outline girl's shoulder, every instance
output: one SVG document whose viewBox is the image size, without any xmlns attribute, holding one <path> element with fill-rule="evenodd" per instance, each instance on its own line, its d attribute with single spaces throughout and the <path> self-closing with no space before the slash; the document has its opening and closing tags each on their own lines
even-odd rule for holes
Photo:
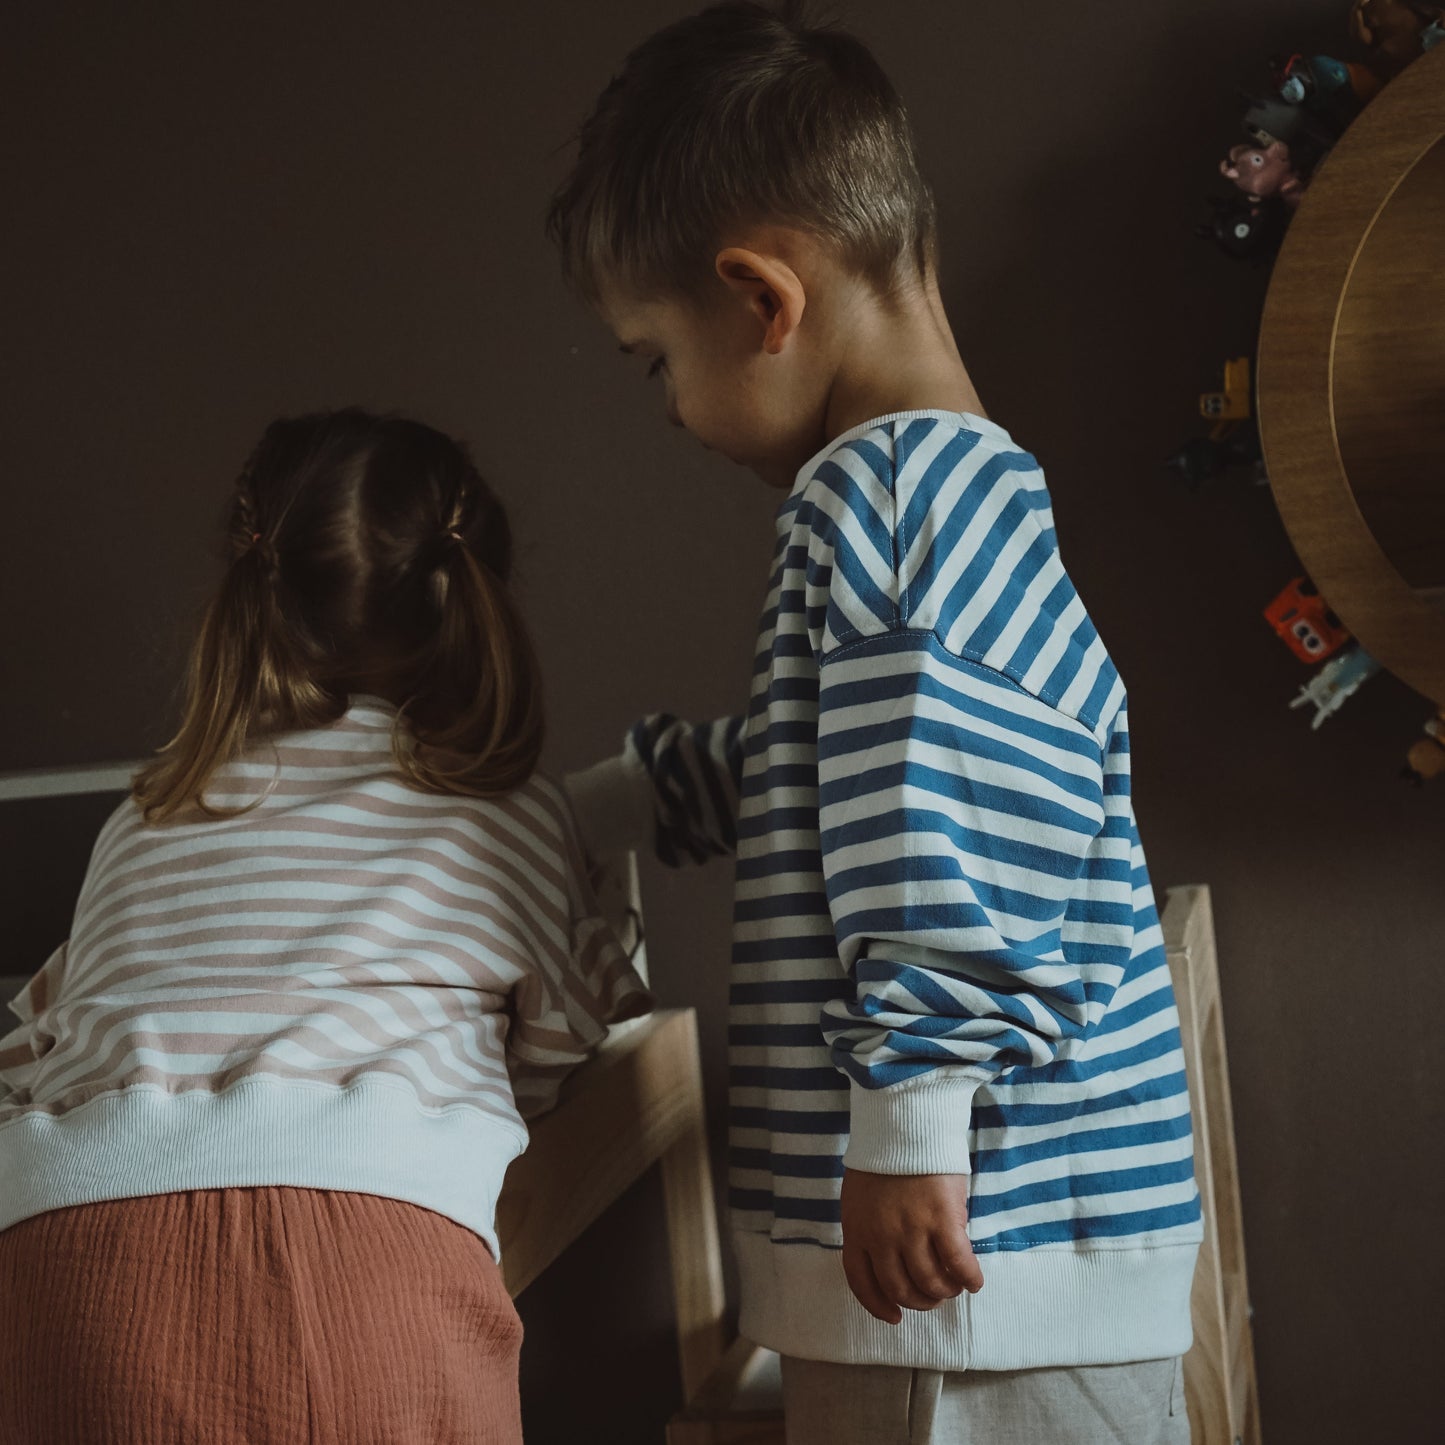
<svg viewBox="0 0 1445 1445">
<path fill-rule="evenodd" d="M 511 833 L 520 827 L 533 836 L 536 843 L 570 857 L 580 850 L 579 833 L 570 802 L 560 781 L 548 773 L 539 770 L 520 786 L 503 796 L 486 799 L 450 794 L 441 806 L 465 815 L 483 830 L 500 825 L 505 833 Z"/>
</svg>

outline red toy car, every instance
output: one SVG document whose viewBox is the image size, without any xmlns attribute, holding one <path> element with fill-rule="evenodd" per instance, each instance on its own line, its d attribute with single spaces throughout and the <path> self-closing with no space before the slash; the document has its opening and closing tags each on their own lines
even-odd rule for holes
<svg viewBox="0 0 1445 1445">
<path fill-rule="evenodd" d="M 1333 654 L 1350 638 L 1350 634 L 1306 577 L 1293 580 L 1265 610 L 1264 615 L 1280 637 L 1301 660 L 1307 663 L 1319 662 Z"/>
</svg>

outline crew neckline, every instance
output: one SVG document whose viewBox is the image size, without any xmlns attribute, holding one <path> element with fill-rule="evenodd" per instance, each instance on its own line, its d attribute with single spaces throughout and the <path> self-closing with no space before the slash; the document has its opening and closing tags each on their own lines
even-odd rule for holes
<svg viewBox="0 0 1445 1445">
<path fill-rule="evenodd" d="M 967 411 L 942 408 L 927 408 L 891 412 L 867 420 L 847 430 L 831 440 L 820 449 L 801 467 L 788 496 L 793 495 L 810 480 L 817 465 L 840 446 L 878 427 L 892 422 L 925 419 L 939 419 L 959 423 L 963 428 L 1012 446 L 1013 442 L 1006 430 L 989 419 Z"/>
<path fill-rule="evenodd" d="M 394 715 L 398 710 L 395 704 L 377 695 L 362 693 L 352 693 L 348 698 L 347 714 L 359 711 L 371 711 Z"/>
</svg>

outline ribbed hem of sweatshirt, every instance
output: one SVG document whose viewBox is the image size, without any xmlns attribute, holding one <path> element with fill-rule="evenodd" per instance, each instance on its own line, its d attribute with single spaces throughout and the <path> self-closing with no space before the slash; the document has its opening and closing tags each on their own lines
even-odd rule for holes
<svg viewBox="0 0 1445 1445">
<path fill-rule="evenodd" d="M 943 1371 L 1002 1370 L 1131 1362 L 1184 1354 L 1192 1342 L 1190 1296 L 1198 1243 L 1126 1247 L 1048 1247 L 980 1255 L 986 1284 L 979 1293 L 944 1302 L 928 1313 L 904 1310 L 902 1322 L 894 1327 L 875 1319 L 853 1297 L 843 1273 L 841 1251 L 807 1242 L 776 1242 L 764 1234 L 733 1233 L 741 1287 L 740 1333 L 761 1346 L 805 1359 L 858 1364 L 877 1364 Z"/>
<path fill-rule="evenodd" d="M 653 845 L 655 822 L 653 783 L 635 749 L 630 744 L 623 753 L 565 777 L 563 785 L 574 812 L 586 851 L 595 862 L 632 850 L 650 852 Z"/>
<path fill-rule="evenodd" d="M 847 1168 L 886 1175 L 969 1174 L 971 1169 L 968 1141 L 972 1097 L 983 1081 L 940 1071 L 920 1082 L 870 1089 L 852 1081 L 850 1089 L 850 1137 L 843 1161 Z"/>
<path fill-rule="evenodd" d="M 408 1201 L 447 1216 L 479 1235 L 500 1260 L 494 1225 L 495 1204 L 507 1166 L 526 1147 L 525 1131 L 509 1128 L 467 1106 L 426 1109 L 408 1089 L 368 1083 L 343 1087 L 247 1079 L 219 1092 L 199 1090 L 175 1094 L 139 1084 L 96 1098 L 56 1116 L 32 1111 L 0 1128 L 0 1229 L 47 1211 L 92 1202 L 198 1189 L 274 1186 L 353 1191 Z"/>
</svg>

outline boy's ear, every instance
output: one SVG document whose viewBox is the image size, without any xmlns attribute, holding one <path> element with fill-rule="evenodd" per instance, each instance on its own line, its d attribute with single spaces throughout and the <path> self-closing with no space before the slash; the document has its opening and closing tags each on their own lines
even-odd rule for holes
<svg viewBox="0 0 1445 1445">
<path fill-rule="evenodd" d="M 728 247 L 716 254 L 715 265 L 716 273 L 763 327 L 763 351 L 775 355 L 782 351 L 797 328 L 806 304 L 804 288 L 797 274 L 788 264 L 777 257 L 738 247 Z"/>
</svg>

